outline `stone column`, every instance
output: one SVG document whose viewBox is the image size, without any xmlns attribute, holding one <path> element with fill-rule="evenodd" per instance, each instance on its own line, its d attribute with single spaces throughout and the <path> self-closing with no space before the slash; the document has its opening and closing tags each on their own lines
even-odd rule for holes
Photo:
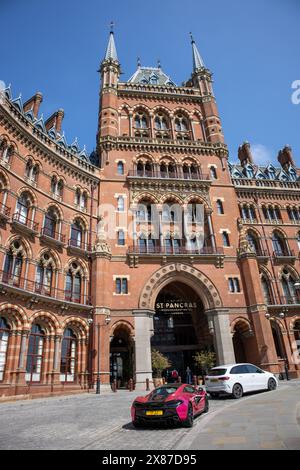
<svg viewBox="0 0 300 470">
<path fill-rule="evenodd" d="M 217 356 L 217 365 L 235 363 L 235 358 L 232 337 L 230 330 L 230 325 L 228 311 L 227 309 L 219 309 L 215 310 L 206 312 L 209 318 L 210 331 L 214 336 L 214 343 Z"/>
<path fill-rule="evenodd" d="M 146 379 L 149 379 L 151 386 L 153 383 L 151 357 L 151 337 L 153 334 L 153 320 L 154 310 L 139 309 L 137 310 L 133 310 L 133 315 L 135 319 L 135 365 L 136 375 L 135 379 L 136 383 L 136 389 L 146 391 Z"/>
</svg>

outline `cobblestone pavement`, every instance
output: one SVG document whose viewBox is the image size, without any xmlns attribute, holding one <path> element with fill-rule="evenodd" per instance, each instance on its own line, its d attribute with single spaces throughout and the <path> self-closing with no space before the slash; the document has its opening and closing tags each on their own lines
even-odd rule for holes
<svg viewBox="0 0 300 470">
<path fill-rule="evenodd" d="M 31 400 L 0 404 L 0 449 L 74 449 L 133 450 L 137 449 L 156 450 L 218 448 L 300 448 L 300 380 L 287 383 L 282 383 L 277 391 L 247 396 L 237 401 L 230 398 L 210 400 L 210 413 L 197 418 L 192 430 L 179 427 L 167 428 L 134 429 L 130 422 L 130 405 L 137 394 L 136 392 L 120 391 L 116 394 L 107 394 L 99 396 L 92 394 Z"/>
</svg>

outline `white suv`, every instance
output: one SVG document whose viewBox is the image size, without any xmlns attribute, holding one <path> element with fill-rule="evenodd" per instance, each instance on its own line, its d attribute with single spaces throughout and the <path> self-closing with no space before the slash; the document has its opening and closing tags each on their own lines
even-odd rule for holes
<svg viewBox="0 0 300 470">
<path fill-rule="evenodd" d="M 220 394 L 230 394 L 237 399 L 243 396 L 244 393 L 262 390 L 275 390 L 279 384 L 274 374 L 265 371 L 252 364 L 245 363 L 241 364 L 220 365 L 211 369 L 205 378 L 206 391 L 214 398 Z"/>
</svg>

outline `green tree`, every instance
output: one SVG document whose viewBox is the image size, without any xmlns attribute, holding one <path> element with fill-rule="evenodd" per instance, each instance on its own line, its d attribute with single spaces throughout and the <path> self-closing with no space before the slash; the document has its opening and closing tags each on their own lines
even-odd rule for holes
<svg viewBox="0 0 300 470">
<path fill-rule="evenodd" d="M 208 351 L 200 351 L 195 354 L 194 359 L 195 362 L 200 369 L 201 369 L 203 378 L 204 380 L 204 376 L 208 373 L 208 370 L 212 368 L 215 365 L 216 361 L 216 355 L 214 352 Z"/>
<path fill-rule="evenodd" d="M 172 365 L 168 358 L 158 351 L 159 350 L 152 349 L 151 353 L 152 363 L 152 367 L 154 375 L 157 378 L 161 378 L 163 370 L 170 367 Z"/>
</svg>

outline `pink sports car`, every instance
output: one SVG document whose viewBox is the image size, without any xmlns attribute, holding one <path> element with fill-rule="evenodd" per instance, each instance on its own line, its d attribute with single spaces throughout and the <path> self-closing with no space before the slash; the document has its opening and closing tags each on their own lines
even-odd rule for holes
<svg viewBox="0 0 300 470">
<path fill-rule="evenodd" d="M 187 384 L 179 384 L 173 383 L 160 386 L 144 397 L 137 397 L 132 405 L 131 410 L 132 423 L 136 427 L 150 423 L 158 423 L 163 422 L 169 424 L 174 424 L 178 423 L 191 428 L 193 424 L 194 417 L 209 410 L 209 405 L 208 398 L 206 392 L 203 388 L 194 386 Z"/>
</svg>

